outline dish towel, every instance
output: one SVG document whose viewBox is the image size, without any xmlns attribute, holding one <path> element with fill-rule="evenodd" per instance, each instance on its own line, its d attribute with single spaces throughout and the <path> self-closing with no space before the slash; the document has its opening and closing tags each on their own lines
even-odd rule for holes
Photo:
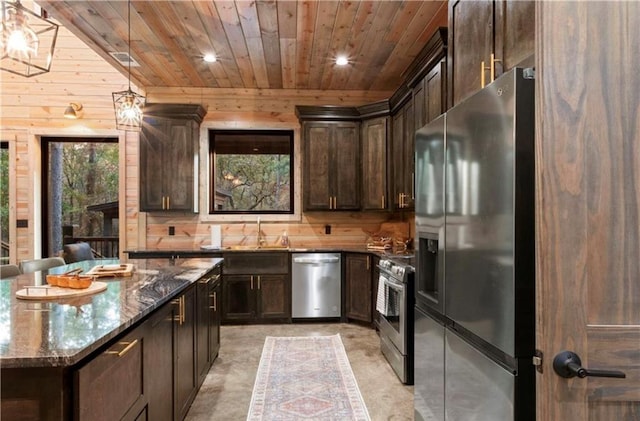
<svg viewBox="0 0 640 421">
<path fill-rule="evenodd" d="M 379 278 L 376 305 L 376 310 L 383 315 L 387 316 L 387 303 L 388 299 L 387 294 L 387 290 L 384 281 L 382 277 Z"/>
</svg>

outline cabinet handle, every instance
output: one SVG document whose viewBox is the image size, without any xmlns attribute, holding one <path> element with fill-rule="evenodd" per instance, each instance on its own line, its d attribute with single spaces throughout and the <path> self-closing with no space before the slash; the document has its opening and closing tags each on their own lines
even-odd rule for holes
<svg viewBox="0 0 640 421">
<path fill-rule="evenodd" d="M 253 277 L 252 275 L 250 279 L 251 281 L 251 290 L 252 290 L 254 289 L 253 284 Z"/>
<path fill-rule="evenodd" d="M 381 208 L 384 209 L 385 207 L 385 197 L 386 196 L 382 195 L 381 202 Z"/>
<path fill-rule="evenodd" d="M 165 196 L 162 196 L 162 210 L 165 210 L 166 208 L 165 200 Z"/>
<path fill-rule="evenodd" d="M 180 325 L 184 324 L 185 320 L 185 297 L 184 295 L 180 297 Z"/>
<path fill-rule="evenodd" d="M 215 291 L 210 297 L 213 298 L 213 305 L 208 308 L 215 310 L 213 311 L 217 311 L 217 295 Z"/>
<path fill-rule="evenodd" d="M 412 172 L 411 181 L 411 199 L 414 200 L 415 200 L 415 172 Z"/>
<path fill-rule="evenodd" d="M 497 62 L 501 62 L 503 61 L 499 59 L 495 59 L 495 55 L 493 52 L 490 56 L 491 60 L 490 67 L 490 73 L 491 81 L 493 82 L 495 79 L 495 63 Z"/>
<path fill-rule="evenodd" d="M 258 276 L 257 279 L 258 286 L 257 289 L 260 290 L 261 288 L 261 276 Z"/>
<path fill-rule="evenodd" d="M 333 209 L 333 199 L 330 195 L 329 200 L 329 209 Z"/>
<path fill-rule="evenodd" d="M 208 284 L 211 280 L 211 278 L 204 278 L 206 279 L 201 279 L 197 282 L 200 284 Z"/>
<path fill-rule="evenodd" d="M 491 81 L 493 81 L 493 53 L 491 56 L 491 61 L 492 59 L 491 65 L 488 67 L 485 66 L 485 61 L 481 61 L 481 88 L 484 88 L 486 84 L 485 75 L 486 70 L 491 70 Z"/>
<path fill-rule="evenodd" d="M 139 339 L 136 339 L 131 342 L 119 342 L 120 345 L 125 345 L 125 347 L 120 351 L 107 351 L 104 353 L 112 355 L 118 355 L 116 356 L 121 357 L 123 356 L 128 352 L 137 344 L 138 340 Z"/>
<path fill-rule="evenodd" d="M 170 208 L 170 198 L 168 195 L 166 198 L 166 209 L 169 210 Z"/>
<path fill-rule="evenodd" d="M 370 256 L 367 256 L 366 270 L 368 270 L 366 271 L 370 270 Z"/>
<path fill-rule="evenodd" d="M 334 210 L 337 209 L 337 196 L 334 196 L 334 208 L 333 206 Z"/>
</svg>

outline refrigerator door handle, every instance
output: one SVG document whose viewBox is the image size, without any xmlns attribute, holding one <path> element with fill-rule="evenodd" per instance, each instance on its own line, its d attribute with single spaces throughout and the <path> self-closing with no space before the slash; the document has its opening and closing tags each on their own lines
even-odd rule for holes
<svg viewBox="0 0 640 421">
<path fill-rule="evenodd" d="M 626 378 L 626 374 L 624 372 L 615 370 L 595 370 L 582 367 L 580 357 L 572 351 L 562 351 L 554 357 L 553 364 L 554 371 L 561 377 L 566 378 L 572 378 L 576 376 L 580 378 L 591 377 Z"/>
</svg>

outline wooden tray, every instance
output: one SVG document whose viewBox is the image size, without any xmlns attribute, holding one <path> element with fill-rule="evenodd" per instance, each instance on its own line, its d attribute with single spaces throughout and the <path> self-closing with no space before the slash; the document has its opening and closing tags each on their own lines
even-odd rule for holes
<svg viewBox="0 0 640 421">
<path fill-rule="evenodd" d="M 75 297 L 94 294 L 101 292 L 107 289 L 107 283 L 98 281 L 94 281 L 88 288 L 82 289 L 65 288 L 54 286 L 29 286 L 16 292 L 16 297 L 20 299 L 29 300 L 51 300 Z"/>
<path fill-rule="evenodd" d="M 133 264 L 120 264 L 118 269 L 115 267 L 119 265 L 98 265 L 94 267 L 89 271 L 82 275 L 88 275 L 96 277 L 123 277 L 132 276 L 133 270 Z"/>
</svg>

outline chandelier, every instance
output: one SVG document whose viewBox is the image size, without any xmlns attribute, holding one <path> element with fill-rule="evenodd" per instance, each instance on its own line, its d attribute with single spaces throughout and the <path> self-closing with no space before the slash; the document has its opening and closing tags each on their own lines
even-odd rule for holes
<svg viewBox="0 0 640 421">
<path fill-rule="evenodd" d="M 31 77 L 49 72 L 59 27 L 60 26 L 26 8 L 17 0 L 15 1 L 2 1 L 1 5 L 0 50 L 0 69 L 26 77 Z"/>
<path fill-rule="evenodd" d="M 124 91 L 112 92 L 113 99 L 116 122 L 116 129 L 128 131 L 140 131 L 142 126 L 143 113 L 143 109 L 145 105 L 146 98 L 136 93 L 131 90 L 131 3 L 130 0 L 128 2 L 128 46 L 129 52 L 128 75 L 128 89 Z"/>
</svg>

